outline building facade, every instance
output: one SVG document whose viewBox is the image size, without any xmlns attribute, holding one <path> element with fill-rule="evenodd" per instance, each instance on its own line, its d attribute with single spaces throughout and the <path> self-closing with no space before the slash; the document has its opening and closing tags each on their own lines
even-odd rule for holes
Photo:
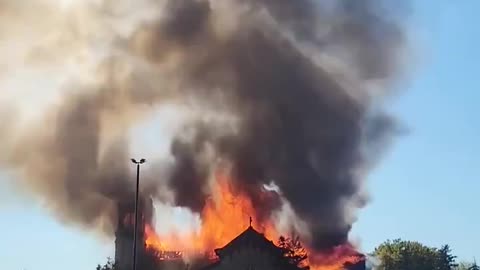
<svg viewBox="0 0 480 270">
<path fill-rule="evenodd" d="M 135 205 L 134 200 L 127 202 L 122 202 L 118 204 L 117 221 L 117 229 L 115 235 L 115 258 L 116 270 L 131 270 L 133 265 L 133 249 L 134 237 Z M 148 222 L 152 215 L 153 204 L 152 204 L 151 200 L 139 199 L 137 232 L 137 263 L 142 262 L 146 256 L 145 241 L 145 224 Z"/>
<path fill-rule="evenodd" d="M 282 250 L 271 241 L 265 238 L 263 234 L 257 232 L 251 225 L 247 230 L 234 239 L 224 247 L 214 250 L 218 257 L 218 261 L 207 266 L 203 270 L 251 270 L 259 269 L 266 270 L 298 270 L 301 269 L 288 263 L 286 259 L 284 258 Z"/>
</svg>

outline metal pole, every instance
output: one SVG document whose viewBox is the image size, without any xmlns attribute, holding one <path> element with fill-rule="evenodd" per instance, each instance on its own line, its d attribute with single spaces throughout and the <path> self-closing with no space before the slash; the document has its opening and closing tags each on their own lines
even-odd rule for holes
<svg viewBox="0 0 480 270">
<path fill-rule="evenodd" d="M 146 162 L 145 158 L 140 160 L 141 161 L 136 161 L 135 159 L 131 159 L 131 160 L 137 167 L 136 187 L 135 202 L 135 210 L 134 217 L 135 215 L 134 226 L 134 233 L 133 254 L 133 270 L 136 270 L 137 250 L 137 241 L 138 211 L 139 190 L 140 169 L 140 165 Z"/>
<path fill-rule="evenodd" d="M 137 168 L 136 187 L 135 206 L 135 212 L 134 231 L 134 235 L 133 254 L 133 270 L 136 270 L 137 246 L 137 229 L 138 223 L 137 225 L 138 219 L 138 208 L 139 188 L 139 179 L 140 167 L 140 163 L 137 163 Z"/>
</svg>

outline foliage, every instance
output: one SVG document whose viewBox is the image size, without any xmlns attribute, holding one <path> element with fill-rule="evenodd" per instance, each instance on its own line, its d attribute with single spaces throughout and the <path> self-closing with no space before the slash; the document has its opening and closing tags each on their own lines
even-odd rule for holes
<svg viewBox="0 0 480 270">
<path fill-rule="evenodd" d="M 444 245 L 438 250 L 437 251 L 437 270 L 451 270 L 458 266 L 459 265 L 455 263 L 456 256 L 455 256 L 451 254 L 452 252 L 449 246 L 450 245 Z"/>
<path fill-rule="evenodd" d="M 426 246 L 418 242 L 412 241 L 403 241 L 397 238 L 397 240 L 385 242 L 375 249 L 374 253 L 381 261 L 381 269 L 390 270 L 403 270 L 407 269 L 424 270 L 454 270 L 457 265 L 455 263 L 455 258 L 451 253 L 450 247 L 447 245 L 443 246 L 439 249 Z"/>
<path fill-rule="evenodd" d="M 476 262 L 472 263 L 461 262 L 455 269 L 456 270 L 480 270 L 480 266 L 478 266 Z"/>
<path fill-rule="evenodd" d="M 96 270 L 115 270 L 116 266 L 115 268 L 115 263 L 110 257 L 108 258 L 107 259 L 107 263 L 105 265 L 101 266 L 102 265 L 97 265 Z"/>
<path fill-rule="evenodd" d="M 302 245 L 299 236 L 293 235 L 289 237 L 280 236 L 278 242 L 278 247 L 280 247 L 283 253 L 283 256 L 287 259 L 289 263 L 298 267 L 305 270 L 309 269 L 307 261 L 308 255 L 306 249 Z"/>
</svg>

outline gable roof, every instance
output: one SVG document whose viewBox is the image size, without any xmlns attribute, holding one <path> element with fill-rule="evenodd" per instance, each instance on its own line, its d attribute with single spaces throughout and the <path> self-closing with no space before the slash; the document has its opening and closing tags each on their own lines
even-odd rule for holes
<svg viewBox="0 0 480 270">
<path fill-rule="evenodd" d="M 277 269 L 292 270 L 300 270 L 300 268 L 294 265 L 288 263 L 288 261 L 283 259 L 284 258 L 282 250 L 271 241 L 266 238 L 263 234 L 257 231 L 250 225 L 247 229 L 223 247 L 214 250 L 219 260 L 200 269 L 205 270 L 214 270 L 220 264 L 221 260 L 227 256 L 232 254 L 236 250 L 243 247 L 253 247 L 264 250 L 278 256 L 279 260 L 277 262 Z"/>
<path fill-rule="evenodd" d="M 226 255 L 231 254 L 232 252 L 240 247 L 255 247 L 265 249 L 275 253 L 281 254 L 281 249 L 275 245 L 272 241 L 268 240 L 263 234 L 258 232 L 251 225 L 247 229 L 222 248 L 215 249 L 215 252 L 220 259 Z"/>
</svg>

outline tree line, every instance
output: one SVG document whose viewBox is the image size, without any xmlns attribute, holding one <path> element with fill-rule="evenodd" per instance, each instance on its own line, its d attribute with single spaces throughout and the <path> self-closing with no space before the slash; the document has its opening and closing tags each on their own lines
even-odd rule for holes
<svg viewBox="0 0 480 270">
<path fill-rule="evenodd" d="M 475 261 L 471 262 L 457 262 L 457 256 L 453 255 L 452 251 L 449 245 L 444 245 L 439 248 L 428 246 L 416 241 L 408 241 L 397 239 L 392 241 L 388 240 L 377 247 L 371 255 L 378 259 L 379 263 L 376 269 L 391 270 L 480 270 L 480 268 Z"/>
</svg>

